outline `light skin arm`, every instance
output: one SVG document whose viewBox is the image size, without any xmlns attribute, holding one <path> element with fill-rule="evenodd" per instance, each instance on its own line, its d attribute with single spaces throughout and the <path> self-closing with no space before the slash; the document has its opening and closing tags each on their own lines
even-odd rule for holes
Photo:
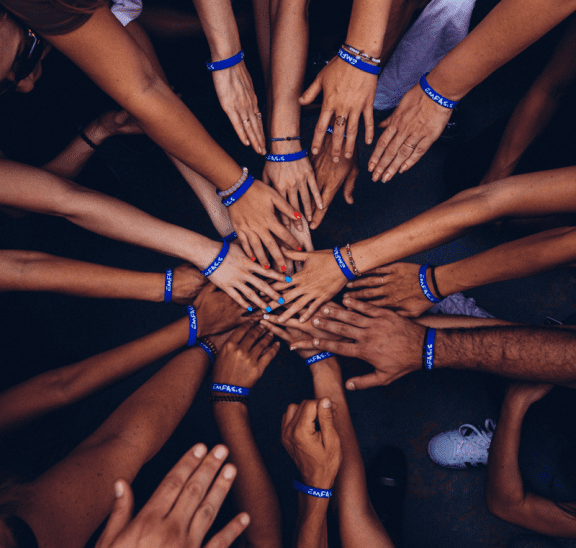
<svg viewBox="0 0 576 548">
<path fill-rule="evenodd" d="M 228 446 L 230 453 L 230 461 L 236 465 L 238 472 L 233 491 L 234 498 L 239 508 L 248 512 L 251 518 L 251 524 L 245 533 L 248 546 L 262 548 L 280 548 L 282 544 L 282 522 L 280 505 L 273 485 L 251 430 L 248 409 L 245 404 L 238 402 L 213 402 L 214 416 L 224 443 Z M 220 352 L 214 367 L 213 378 L 214 382 L 252 388 L 279 349 L 279 343 L 272 344 L 273 336 L 260 327 L 245 326 L 238 329 L 228 340 Z M 213 395 L 223 395 L 214 391 Z"/>
<path fill-rule="evenodd" d="M 475 287 L 506 280 L 512 280 L 571 265 L 576 262 L 576 230 L 570 227 L 546 231 L 504 244 L 454 263 L 440 266 L 435 268 L 435 277 L 440 294 L 445 297 L 452 294 L 466 291 Z M 420 265 L 408 263 L 396 263 L 391 265 L 377 268 L 369 272 L 370 276 L 362 277 L 346 285 L 350 288 L 368 287 L 343 295 L 359 299 L 371 299 L 371 304 L 397 310 L 403 316 L 418 316 L 435 304 L 425 298 L 419 283 L 418 276 Z M 430 289 L 437 297 L 431 278 L 431 269 L 427 269 L 427 282 Z"/>
<path fill-rule="evenodd" d="M 499 421 L 491 443 L 488 462 L 486 484 L 486 499 L 489 510 L 503 520 L 539 533 L 556 537 L 569 538 L 576 538 L 576 521 L 573 516 L 565 512 L 552 501 L 532 493 L 526 492 L 524 486 L 518 462 L 518 457 L 523 419 L 531 404 L 540 399 L 550 391 L 551 385 L 515 383 L 509 387 L 503 404 Z"/>
<path fill-rule="evenodd" d="M 497 69 L 520 53 L 576 10 L 576 0 L 566 0 L 552 4 L 544 0 L 504 0 L 498 4 L 478 26 L 456 47 L 443 58 L 430 73 L 427 78 L 429 85 L 439 94 L 453 101 L 458 101 Z M 373 172 L 373 179 L 387 181 L 398 171 L 402 173 L 414 165 L 425 153 L 442 132 L 450 117 L 452 111 L 430 99 L 417 83 L 403 98 L 393 114 L 380 125 L 385 128 L 368 163 L 369 170 Z"/>
<path fill-rule="evenodd" d="M 76 363 L 49 371 L 13 387 L 0 394 L 0 432 L 6 431 L 54 410 L 70 405 L 129 376 L 186 344 L 189 336 L 189 319 L 186 317 L 147 336 Z M 198 337 L 229 330 L 242 321 L 241 315 L 243 311 L 239 306 L 235 305 L 227 295 L 208 286 L 194 303 L 198 319 Z"/>
</svg>

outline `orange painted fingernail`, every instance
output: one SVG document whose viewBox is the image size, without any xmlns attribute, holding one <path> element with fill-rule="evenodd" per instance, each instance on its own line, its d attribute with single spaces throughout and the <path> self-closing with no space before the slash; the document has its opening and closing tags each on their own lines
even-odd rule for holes
<svg viewBox="0 0 576 548">
<path fill-rule="evenodd" d="M 264 267 L 265 269 L 269 269 L 270 267 L 270 265 L 269 264 L 265 264 Z"/>
<path fill-rule="evenodd" d="M 282 265 L 281 267 L 281 271 L 284 272 L 287 270 L 286 266 Z"/>
<path fill-rule="evenodd" d="M 257 259 L 255 257 L 251 257 L 251 259 L 253 262 Z"/>
<path fill-rule="evenodd" d="M 299 212 L 295 211 L 294 214 L 295 218 L 297 219 L 301 219 L 301 214 Z"/>
</svg>

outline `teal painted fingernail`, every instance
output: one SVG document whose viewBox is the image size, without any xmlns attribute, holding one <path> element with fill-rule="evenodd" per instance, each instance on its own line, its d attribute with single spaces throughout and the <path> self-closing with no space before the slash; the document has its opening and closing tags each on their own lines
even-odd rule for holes
<svg viewBox="0 0 576 548">
<path fill-rule="evenodd" d="M 272 310 L 270 306 L 267 306 L 265 310 L 270 313 Z"/>
<path fill-rule="evenodd" d="M 292 278 L 288 276 L 285 277 L 285 282 L 290 283 L 292 280 Z"/>
<path fill-rule="evenodd" d="M 281 305 L 285 303 L 285 300 L 282 298 L 281 297 L 278 301 L 279 304 Z"/>
<path fill-rule="evenodd" d="M 250 306 L 248 306 L 247 310 L 250 312 L 254 311 L 252 310 L 254 309 Z"/>
</svg>

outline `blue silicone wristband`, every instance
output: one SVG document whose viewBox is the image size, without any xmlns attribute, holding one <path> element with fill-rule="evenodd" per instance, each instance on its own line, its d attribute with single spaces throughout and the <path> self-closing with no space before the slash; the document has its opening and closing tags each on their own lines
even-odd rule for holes
<svg viewBox="0 0 576 548">
<path fill-rule="evenodd" d="M 255 180 L 253 176 L 249 175 L 244 183 L 232 194 L 222 199 L 222 204 L 227 207 L 229 207 L 239 199 L 251 186 Z"/>
<path fill-rule="evenodd" d="M 425 340 L 423 350 L 423 364 L 425 369 L 429 371 L 433 370 L 434 364 L 434 350 L 436 330 L 435 328 L 430 328 L 428 327 L 426 331 Z"/>
<path fill-rule="evenodd" d="M 450 100 L 437 93 L 427 82 L 426 77 L 430 72 L 426 72 L 420 79 L 420 85 L 425 94 L 434 101 L 440 105 L 446 108 L 450 109 L 454 109 L 458 102 Z"/>
<path fill-rule="evenodd" d="M 333 135 L 334 130 L 333 126 L 327 126 L 326 133 L 332 134 Z M 346 138 L 347 137 L 346 130 L 344 133 L 344 138 Z"/>
<path fill-rule="evenodd" d="M 312 356 L 306 359 L 306 362 L 305 362 L 307 366 L 311 366 L 312 364 L 334 356 L 334 354 L 330 352 L 326 351 Z"/>
<path fill-rule="evenodd" d="M 340 48 L 338 55 L 342 60 L 351 65 L 363 71 L 376 75 L 380 75 L 381 68 L 377 66 L 371 65 L 363 61 L 358 57 L 351 55 Z"/>
<path fill-rule="evenodd" d="M 224 392 L 233 394 L 245 396 L 249 396 L 250 392 L 249 388 L 226 384 L 216 383 L 212 383 L 211 387 L 212 391 L 220 392 Z"/>
<path fill-rule="evenodd" d="M 225 241 L 229 243 L 237 239 L 237 235 L 235 231 L 221 238 L 221 241 Z"/>
<path fill-rule="evenodd" d="M 167 269 L 165 272 L 165 281 L 164 298 L 164 302 L 168 303 L 172 301 L 172 291 L 173 273 L 171 269 Z"/>
<path fill-rule="evenodd" d="M 342 272 L 348 280 L 354 280 L 356 277 L 348 267 L 343 259 L 338 246 L 334 248 L 333 253 L 337 263 Z"/>
<path fill-rule="evenodd" d="M 432 294 L 427 283 L 426 276 L 426 271 L 430 265 L 427 264 L 420 266 L 418 279 L 419 279 L 420 286 L 422 290 L 425 297 L 431 302 L 435 304 L 440 303 L 443 299 L 439 299 Z"/>
<path fill-rule="evenodd" d="M 290 154 L 285 154 L 279 155 L 269 154 L 265 156 L 266 161 L 275 162 L 289 162 L 298 160 L 303 158 L 307 156 L 307 149 L 294 153 Z"/>
<path fill-rule="evenodd" d="M 207 354 L 212 364 L 213 365 L 214 365 L 215 359 L 214 353 L 212 351 L 206 344 L 201 341 L 197 343 L 197 347 L 198 346 L 204 350 Z"/>
<path fill-rule="evenodd" d="M 193 306 L 189 305 L 186 308 L 188 312 L 189 318 L 189 338 L 186 346 L 194 346 L 196 342 L 197 334 L 197 319 L 195 310 Z"/>
<path fill-rule="evenodd" d="M 224 239 L 220 253 L 218 255 L 209 267 L 202 271 L 202 274 L 207 277 L 209 276 L 218 268 L 225 258 L 228 252 L 230 247 L 230 243 Z"/>
<path fill-rule="evenodd" d="M 330 498 L 332 495 L 332 489 L 325 490 L 312 487 L 306 485 L 301 483 L 296 480 L 293 480 L 293 487 L 298 490 L 308 495 L 314 496 L 318 498 Z"/>
<path fill-rule="evenodd" d="M 211 62 L 207 62 L 206 65 L 209 71 L 217 71 L 229 68 L 241 62 L 244 58 L 244 53 L 242 49 L 239 53 L 229 58 L 219 61 Z"/>
</svg>

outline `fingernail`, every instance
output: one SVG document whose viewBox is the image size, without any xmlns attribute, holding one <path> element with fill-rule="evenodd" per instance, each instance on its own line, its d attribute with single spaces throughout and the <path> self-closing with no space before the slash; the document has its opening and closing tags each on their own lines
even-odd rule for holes
<svg viewBox="0 0 576 548">
<path fill-rule="evenodd" d="M 369 164 L 368 167 L 368 171 L 371 172 L 374 170 L 375 164 Z"/>
<path fill-rule="evenodd" d="M 339 157 L 334 157 L 333 160 L 334 163 L 338 163 L 339 161 Z"/>
<path fill-rule="evenodd" d="M 219 446 L 214 452 L 214 456 L 218 459 L 223 459 L 226 455 L 226 448 L 223 446 Z"/>
<path fill-rule="evenodd" d="M 252 310 L 254 309 L 250 306 L 248 306 L 247 310 L 250 312 L 254 311 Z"/>
<path fill-rule="evenodd" d="M 226 466 L 224 469 L 223 473 L 223 477 L 226 479 L 232 479 L 235 475 L 235 470 L 233 466 Z"/>
<path fill-rule="evenodd" d="M 347 386 L 348 390 L 355 390 L 355 386 L 354 382 L 350 381 L 351 382 L 348 382 L 346 386 Z"/>
<path fill-rule="evenodd" d="M 270 268 L 270 265 L 269 264 L 265 264 L 264 267 L 266 270 Z"/>
<path fill-rule="evenodd" d="M 319 339 L 315 338 L 313 342 L 314 346 L 318 346 L 320 343 Z"/>
<path fill-rule="evenodd" d="M 124 487 L 122 482 L 118 481 L 114 483 L 114 491 L 116 498 L 121 498 L 124 494 Z"/>
<path fill-rule="evenodd" d="M 327 307 L 326 306 L 323 310 L 324 315 L 325 314 L 329 314 L 330 313 L 330 309 Z"/>
<path fill-rule="evenodd" d="M 318 154 L 318 148 L 312 148 L 312 153 L 314 154 Z"/>
<path fill-rule="evenodd" d="M 351 304 L 351 300 L 348 298 L 346 299 L 344 299 L 343 304 L 347 306 L 349 306 Z"/>
<path fill-rule="evenodd" d="M 386 174 L 383 179 L 383 183 L 384 183 L 388 182 L 391 178 L 391 177 L 390 173 L 386 173 Z"/>
<path fill-rule="evenodd" d="M 323 203 L 321 203 L 318 205 L 319 209 L 321 209 L 322 211 L 323 207 Z"/>
<path fill-rule="evenodd" d="M 346 159 L 350 159 L 352 156 L 352 154 L 350 153 L 346 153 L 345 156 Z"/>
<path fill-rule="evenodd" d="M 312 221 L 312 217 L 310 214 L 307 218 L 307 221 L 310 223 Z"/>
<path fill-rule="evenodd" d="M 243 525 L 247 525 L 250 523 L 250 519 L 248 514 L 242 514 L 240 518 L 240 523 Z"/>
<path fill-rule="evenodd" d="M 282 265 L 280 268 L 282 272 L 285 272 L 287 270 L 286 266 Z"/>
<path fill-rule="evenodd" d="M 291 348 L 290 346 L 290 351 L 292 351 L 296 350 L 296 347 L 292 346 Z"/>
<path fill-rule="evenodd" d="M 295 218 L 299 220 L 300 218 L 301 220 L 301 214 L 299 212 L 295 211 L 294 214 Z"/>
<path fill-rule="evenodd" d="M 343 296 L 344 299 L 348 298 L 349 296 L 348 292 L 347 294 L 346 292 Z"/>
<path fill-rule="evenodd" d="M 290 283 L 292 280 L 292 278 L 288 276 L 285 277 L 285 282 Z"/>
<path fill-rule="evenodd" d="M 285 303 L 285 300 L 283 298 L 279 298 L 281 299 L 278 299 L 278 303 L 281 305 Z"/>
<path fill-rule="evenodd" d="M 250 145 L 250 142 L 249 141 L 245 141 L 245 145 L 248 146 Z"/>
<path fill-rule="evenodd" d="M 316 317 L 312 322 L 314 326 L 318 326 L 319 325 L 319 321 Z"/>
<path fill-rule="evenodd" d="M 297 229 L 299 232 L 303 232 L 304 229 L 302 225 L 298 225 L 297 228 Z"/>
<path fill-rule="evenodd" d="M 331 407 L 331 400 L 329 399 L 327 399 L 322 402 L 322 407 L 326 409 Z"/>
<path fill-rule="evenodd" d="M 270 313 L 272 310 L 270 306 L 267 306 L 265 310 L 266 310 L 266 312 Z"/>
<path fill-rule="evenodd" d="M 401 167 L 399 170 L 399 174 L 401 174 L 405 171 L 404 167 Z"/>
<path fill-rule="evenodd" d="M 301 247 L 297 247 L 297 250 L 300 251 L 303 249 Z"/>
<path fill-rule="evenodd" d="M 251 257 L 251 259 L 253 262 L 257 260 L 256 259 L 255 257 Z"/>
<path fill-rule="evenodd" d="M 278 318 L 278 323 L 282 323 L 284 322 L 284 318 L 283 317 L 279 317 L 281 318 Z"/>
<path fill-rule="evenodd" d="M 267 152 L 264 150 L 265 149 L 260 148 L 260 154 L 263 155 Z"/>
<path fill-rule="evenodd" d="M 366 144 L 370 145 L 370 143 L 371 145 L 373 141 L 370 137 L 370 139 L 366 140 Z"/>
<path fill-rule="evenodd" d="M 202 444 L 200 444 L 194 449 L 193 453 L 196 458 L 201 458 L 206 454 L 207 450 L 206 446 Z"/>
<path fill-rule="evenodd" d="M 265 314 L 263 315 L 263 319 L 267 320 L 271 317 L 269 315 Z"/>
<path fill-rule="evenodd" d="M 314 223 L 310 225 L 310 229 L 314 230 L 316 227 L 316 226 Z"/>
</svg>

